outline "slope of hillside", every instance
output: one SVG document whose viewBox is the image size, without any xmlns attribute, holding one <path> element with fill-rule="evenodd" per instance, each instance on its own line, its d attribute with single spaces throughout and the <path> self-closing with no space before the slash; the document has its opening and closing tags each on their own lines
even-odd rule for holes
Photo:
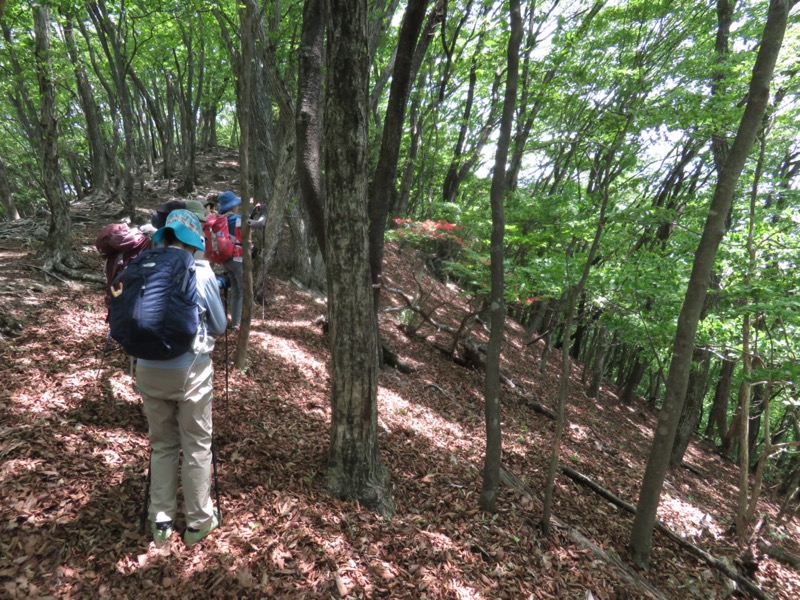
<svg viewBox="0 0 800 600">
<path fill-rule="evenodd" d="M 500 491 L 497 516 L 479 513 L 483 443 L 483 374 L 450 362 L 433 344 L 448 346 L 453 336 L 424 323 L 413 337 L 404 333 L 409 313 L 383 311 L 379 321 L 387 345 L 415 369 L 407 375 L 386 367 L 380 374 L 379 420 L 382 455 L 392 474 L 397 513 L 390 521 L 324 493 L 329 417 L 326 338 L 315 320 L 326 312 L 323 301 L 285 282 L 270 278 L 268 302 L 255 308 L 249 364 L 245 372 L 225 371 L 225 358 L 238 343 L 233 336 L 219 340 L 215 352 L 216 376 L 215 425 L 223 526 L 197 547 L 186 549 L 176 536 L 169 546 L 158 551 L 139 530 L 148 455 L 146 423 L 122 352 L 107 349 L 101 288 L 57 279 L 40 271 L 35 231 L 47 227 L 43 217 L 0 226 L 0 414 L 0 597 L 221 598 L 648 598 L 653 596 L 607 559 L 624 555 L 632 517 L 571 478 L 558 476 L 554 513 L 561 524 L 545 539 L 537 530 L 554 423 L 536 407 L 554 408 L 559 372 L 555 358 L 539 373 L 540 344 L 524 345 L 521 327 L 508 322 L 502 370 L 514 385 L 502 386 L 504 465 L 510 474 Z M 609 385 L 596 401 L 584 395 L 579 364 L 574 365 L 562 463 L 634 505 L 656 416 L 642 404 L 622 405 Z M 686 461 L 696 469 L 670 473 L 659 516 L 671 529 L 734 568 L 741 553 L 727 531 L 735 513 L 736 469 L 702 445 L 691 445 Z M 730 580 L 682 548 L 656 533 L 652 569 L 639 575 L 666 598 L 725 598 L 732 589 Z M 421 289 L 425 308 L 437 307 L 433 320 L 456 328 L 469 307 L 460 291 L 433 278 L 416 252 L 390 243 L 386 259 L 387 283 L 413 299 Z M 96 274 L 103 271 L 91 241 L 119 206 L 76 205 L 75 242 Z M 770 596 L 787 600 L 800 596 L 800 576 L 782 564 L 763 555 L 754 581 Z M 202 192 L 234 185 L 235 171 L 224 154 L 204 156 Z M 797 555 L 798 519 L 782 527 L 770 525 L 774 541 Z M 151 185 L 142 205 L 152 207 L 170 196 L 161 183 Z M 403 305 L 400 293 L 385 293 L 386 308 Z M 774 516 L 777 506 L 764 500 L 758 511 Z M 472 334 L 484 342 L 488 334 L 479 325 Z M 578 540 L 582 536 L 604 552 L 605 557 Z"/>
</svg>

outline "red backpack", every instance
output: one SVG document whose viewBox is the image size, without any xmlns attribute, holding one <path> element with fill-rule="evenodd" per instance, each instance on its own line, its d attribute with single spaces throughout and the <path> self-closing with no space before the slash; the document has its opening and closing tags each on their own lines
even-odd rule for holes
<svg viewBox="0 0 800 600">
<path fill-rule="evenodd" d="M 228 219 L 227 215 L 212 214 L 207 216 L 204 224 L 203 222 L 203 229 L 205 245 L 205 258 L 211 262 L 217 264 L 222 264 L 233 258 L 235 244 L 229 233 L 228 223 Z"/>
</svg>

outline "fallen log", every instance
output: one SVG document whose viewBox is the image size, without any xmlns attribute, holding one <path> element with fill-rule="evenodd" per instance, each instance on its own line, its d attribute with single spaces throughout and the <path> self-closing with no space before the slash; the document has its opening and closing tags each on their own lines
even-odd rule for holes
<svg viewBox="0 0 800 600">
<path fill-rule="evenodd" d="M 620 573 L 621 578 L 636 588 L 648 594 L 657 600 L 669 600 L 669 597 L 655 587 L 633 568 L 625 563 L 617 554 L 601 548 L 587 538 L 576 529 L 562 522 L 555 517 L 551 516 L 551 520 L 556 527 L 567 531 L 568 537 L 577 544 L 590 550 L 594 555 L 612 565 Z M 534 491 L 503 465 L 501 465 L 500 474 L 500 480 L 506 485 L 521 494 L 536 498 Z"/>
<path fill-rule="evenodd" d="M 758 549 L 765 554 L 797 570 L 800 570 L 800 557 L 794 555 L 780 547 L 760 538 L 757 542 Z"/>
<path fill-rule="evenodd" d="M 538 402 L 532 398 L 520 394 L 520 396 L 522 403 L 534 410 L 536 412 L 552 420 L 556 420 L 556 416 L 554 412 L 550 409 Z"/>
<path fill-rule="evenodd" d="M 738 584 L 754 597 L 764 600 L 771 600 L 771 596 L 750 580 L 743 576 L 725 562 L 718 559 L 671 531 L 663 522 L 656 521 L 655 528 L 666 537 L 688 551 Z M 571 479 L 591 489 L 613 504 L 632 514 L 636 513 L 635 507 L 622 500 L 584 475 L 566 466 L 561 466 L 561 471 Z"/>
</svg>

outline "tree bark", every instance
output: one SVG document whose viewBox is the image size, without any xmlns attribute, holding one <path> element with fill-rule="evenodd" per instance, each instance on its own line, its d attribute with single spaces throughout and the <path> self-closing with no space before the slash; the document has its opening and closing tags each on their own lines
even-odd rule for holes
<svg viewBox="0 0 800 600">
<path fill-rule="evenodd" d="M 789 0 L 771 0 L 767 20 L 751 78 L 748 100 L 736 136 L 718 180 L 695 257 L 684 302 L 678 321 L 664 401 L 642 483 L 630 540 L 630 548 L 635 565 L 644 567 L 648 564 L 652 541 L 652 534 L 661 492 L 669 463 L 670 452 L 682 409 L 690 372 L 692 351 L 699 320 L 709 285 L 715 257 L 725 229 L 726 216 L 731 206 L 736 185 L 754 141 L 769 97 L 769 86 L 786 28 L 790 4 Z"/>
<path fill-rule="evenodd" d="M 640 359 L 637 353 L 641 352 L 641 348 L 637 348 L 634 352 L 636 356 L 633 361 L 633 365 L 630 370 L 620 397 L 620 401 L 624 404 L 632 404 L 639 385 L 647 367 L 647 362 Z"/>
<path fill-rule="evenodd" d="M 65 20 L 64 33 L 69 59 L 73 67 L 79 99 L 86 123 L 92 171 L 91 187 L 93 192 L 105 192 L 108 184 L 107 175 L 107 168 L 104 137 L 102 131 L 101 115 L 93 95 L 86 70 L 79 59 L 72 18 L 67 16 Z"/>
<path fill-rule="evenodd" d="M 306 209 L 312 230 L 324 259 L 326 246 L 324 217 L 325 195 L 324 180 L 322 176 L 321 163 L 322 114 L 320 110 L 322 98 L 323 80 L 323 55 L 325 26 L 328 12 L 328 0 L 306 0 L 303 11 L 303 21 L 300 45 L 298 55 L 298 99 L 296 105 L 296 169 L 298 177 L 300 197 Z"/>
<path fill-rule="evenodd" d="M 238 107 L 241 132 L 239 151 L 241 199 L 240 212 L 242 216 L 243 280 L 243 289 L 242 315 L 234 361 L 236 369 L 242 369 L 246 366 L 253 301 L 253 280 L 252 259 L 250 249 L 250 227 L 247 221 L 250 213 L 250 125 L 253 102 L 252 95 L 254 91 L 253 80 L 253 62 L 255 58 L 253 28 L 255 13 L 252 3 L 247 2 L 239 6 L 241 46 L 241 62 L 239 71 L 238 96 Z"/>
<path fill-rule="evenodd" d="M 607 331 L 605 326 L 600 326 L 600 328 L 596 342 L 592 372 L 592 377 L 588 392 L 589 397 L 594 398 L 598 397 L 603 378 L 605 358 L 607 348 L 606 343 L 606 335 Z"/>
<path fill-rule="evenodd" d="M 15 204 L 11 189 L 7 169 L 1 157 L 0 159 L 0 207 L 2 207 L 4 214 L 8 220 L 13 221 L 19 220 L 20 216 Z"/>
<path fill-rule="evenodd" d="M 721 440 L 725 439 L 727 432 L 727 419 L 728 403 L 732 379 L 736 362 L 728 359 L 724 359 L 721 367 L 710 414 L 704 435 L 709 438 L 713 438 L 715 428 L 719 435 Z"/>
<path fill-rule="evenodd" d="M 710 353 L 707 349 L 695 348 L 693 354 L 693 361 L 686 392 L 683 409 L 674 440 L 670 461 L 670 466 L 679 466 L 701 419 L 710 362 Z"/>
<path fill-rule="evenodd" d="M 40 138 L 40 151 L 43 187 L 50 211 L 50 220 L 44 255 L 45 259 L 44 266 L 47 271 L 68 261 L 71 250 L 69 241 L 71 228 L 69 213 L 69 205 L 63 191 L 64 186 L 59 167 L 58 150 L 58 135 L 55 88 L 53 80 L 52 61 L 50 46 L 50 12 L 46 5 L 36 4 L 33 9 L 34 22 L 36 71 L 40 98 L 40 120 L 39 124 Z"/>
<path fill-rule="evenodd" d="M 507 77 L 505 95 L 490 195 L 492 226 L 490 245 L 490 275 L 491 279 L 490 302 L 490 319 L 491 329 L 486 358 L 485 397 L 486 447 L 482 490 L 478 505 L 484 511 L 495 512 L 497 492 L 499 483 L 502 445 L 500 404 L 499 399 L 501 346 L 504 336 L 505 315 L 504 294 L 504 237 L 505 227 L 504 204 L 506 189 L 506 169 L 517 93 L 519 62 L 519 49 L 522 37 L 522 25 L 519 0 L 510 0 L 510 13 L 511 31 L 507 51 Z"/>
<path fill-rule="evenodd" d="M 384 239 L 389 209 L 396 194 L 396 176 L 407 101 L 413 75 L 412 69 L 415 50 L 429 0 L 409 0 L 399 34 L 397 52 L 387 108 L 383 126 L 383 135 L 368 208 L 369 222 L 369 243 L 371 276 L 373 285 L 374 307 L 378 310 L 380 298 L 380 289 L 384 248 Z"/>
<path fill-rule="evenodd" d="M 368 148 L 369 56 L 366 33 L 368 0 L 331 0 L 327 49 L 324 155 L 327 196 L 325 206 L 326 267 L 328 290 L 329 335 L 331 350 L 331 433 L 328 455 L 327 488 L 335 496 L 352 499 L 383 514 L 392 514 L 395 508 L 390 489 L 389 472 L 381 461 L 377 437 L 377 373 L 378 369 L 377 318 L 373 306 L 367 236 Z"/>
</svg>

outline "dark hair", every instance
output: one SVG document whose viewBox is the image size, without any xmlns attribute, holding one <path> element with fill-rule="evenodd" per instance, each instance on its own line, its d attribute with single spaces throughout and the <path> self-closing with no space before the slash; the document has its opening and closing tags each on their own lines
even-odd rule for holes
<svg viewBox="0 0 800 600">
<path fill-rule="evenodd" d="M 166 246 L 171 246 L 180 241 L 177 237 L 174 230 L 171 228 L 165 228 L 162 232 L 162 243 Z"/>
</svg>

